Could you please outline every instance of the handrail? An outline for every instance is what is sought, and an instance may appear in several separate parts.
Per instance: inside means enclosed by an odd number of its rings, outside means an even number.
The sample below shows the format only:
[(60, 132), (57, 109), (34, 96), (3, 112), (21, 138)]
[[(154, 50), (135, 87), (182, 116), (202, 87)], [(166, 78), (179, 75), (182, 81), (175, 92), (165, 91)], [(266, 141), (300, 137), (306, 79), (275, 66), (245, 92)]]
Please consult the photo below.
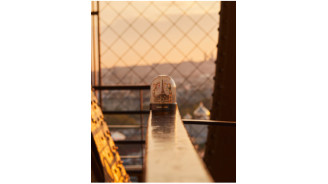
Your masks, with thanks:
[(105, 86), (101, 85), (103, 86), (95, 86), (91, 87), (94, 88), (96, 90), (140, 90), (144, 89), (145, 90), (149, 90), (150, 88), (150, 86), (148, 85), (109, 85)]
[(111, 129), (125, 129), (140, 128), (147, 128), (147, 126), (139, 125), (108, 125), (108, 128)]
[[(207, 120), (189, 119), (182, 119), (183, 123), (189, 125), (189, 124), (198, 125), (207, 125), (224, 126), (236, 126), (236, 122), (232, 121), (223, 121)], [(140, 128), (147, 128), (147, 126), (139, 125), (108, 125), (108, 128), (111, 129), (123, 129)]]
[(181, 119), (178, 108), (177, 107), (175, 112), (162, 112), (150, 111), (146, 141), (145, 168), (145, 182), (214, 182), (207, 170), (203, 162), (197, 153), (191, 142)]
[(135, 111), (103, 111), (103, 114), (148, 114), (149, 112), (149, 110), (139, 110)]
[(236, 126), (236, 122), (234, 121), (221, 121), (209, 120), (205, 120), (189, 119), (182, 119), (182, 120), (184, 124), (188, 124), (205, 125), (210, 125), (227, 126)]
[(145, 144), (145, 141), (143, 140), (117, 140), (119, 141), (114, 141), (116, 145), (117, 143), (118, 145), (121, 144)]

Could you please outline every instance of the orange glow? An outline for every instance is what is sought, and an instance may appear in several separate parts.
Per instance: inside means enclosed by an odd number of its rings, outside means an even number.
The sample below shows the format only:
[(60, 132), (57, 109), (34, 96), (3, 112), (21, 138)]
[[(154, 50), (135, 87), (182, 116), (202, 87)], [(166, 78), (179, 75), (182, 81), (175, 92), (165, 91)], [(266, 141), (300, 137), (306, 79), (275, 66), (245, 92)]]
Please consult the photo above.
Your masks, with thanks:
[(100, 21), (101, 43), (101, 57), (102, 67), (145, 65), (160, 63), (178, 63), (184, 61), (203, 61), (211, 57), (215, 57), (217, 51), (216, 46), (218, 38), (218, 29), (220, 4), (218, 1), (200, 2), (188, 2), (184, 1), (172, 2), (168, 1), (160, 2), (133, 2), (122, 1), (118, 2), (100, 2)]

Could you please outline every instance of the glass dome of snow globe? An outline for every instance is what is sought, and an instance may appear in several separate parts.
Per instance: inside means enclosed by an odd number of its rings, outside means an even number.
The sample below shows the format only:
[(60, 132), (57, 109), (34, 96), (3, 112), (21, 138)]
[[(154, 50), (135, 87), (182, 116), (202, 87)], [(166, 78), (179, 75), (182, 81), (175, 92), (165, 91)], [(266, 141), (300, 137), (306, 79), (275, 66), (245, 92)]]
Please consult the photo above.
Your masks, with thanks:
[(174, 81), (170, 76), (164, 75), (160, 75), (153, 79), (153, 80), (151, 84), (150, 91), (151, 91), (150, 100), (150, 110), (156, 111), (157, 110), (165, 111), (170, 110), (175, 110), (176, 108), (176, 85)]

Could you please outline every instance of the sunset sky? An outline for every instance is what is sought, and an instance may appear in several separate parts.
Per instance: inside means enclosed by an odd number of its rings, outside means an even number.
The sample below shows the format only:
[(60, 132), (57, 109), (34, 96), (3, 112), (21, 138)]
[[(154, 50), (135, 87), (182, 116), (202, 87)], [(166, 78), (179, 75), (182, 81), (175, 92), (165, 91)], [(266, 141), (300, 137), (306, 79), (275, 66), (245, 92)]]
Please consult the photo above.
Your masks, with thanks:
[(197, 61), (202, 61), (206, 58), (212, 57), (216, 58), (216, 47), (218, 36), (219, 11), (220, 7), (220, 3), (211, 1), (207, 2), (144, 2), (124, 2), (100, 2), (101, 57), (102, 67), (145, 65), (157, 63), (164, 63), (168, 62), (173, 63), (190, 60)]

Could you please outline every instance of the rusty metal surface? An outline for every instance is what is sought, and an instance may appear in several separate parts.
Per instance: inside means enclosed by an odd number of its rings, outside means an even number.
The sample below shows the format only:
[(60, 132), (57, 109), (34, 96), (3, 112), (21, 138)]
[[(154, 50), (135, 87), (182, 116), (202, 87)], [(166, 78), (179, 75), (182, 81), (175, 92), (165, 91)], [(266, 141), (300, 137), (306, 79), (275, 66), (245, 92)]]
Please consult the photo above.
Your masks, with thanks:
[(104, 117), (100, 108), (97, 103), (97, 99), (93, 92), (91, 92), (92, 97), (91, 100), (91, 129), (92, 137), (95, 143), (100, 160), (103, 167), (104, 177), (105, 182), (130, 182), (129, 176), (126, 172), (119, 154), (112, 138), (109, 130), (106, 123), (103, 118)]
[[(220, 22), (220, 29), (218, 45), (218, 51), (217, 55), (215, 81), (211, 114), (211, 120), (230, 121), (236, 121), (236, 2), (230, 1), (221, 1)], [(213, 178), (217, 182), (236, 182), (236, 126), (209, 126), (204, 160)]]
[(213, 182), (213, 181), (204, 164), (196, 152), (191, 142), (181, 119), (178, 108), (177, 107), (175, 112), (150, 112), (148, 123), (147, 137), (146, 142), (145, 174), (145, 182)]

